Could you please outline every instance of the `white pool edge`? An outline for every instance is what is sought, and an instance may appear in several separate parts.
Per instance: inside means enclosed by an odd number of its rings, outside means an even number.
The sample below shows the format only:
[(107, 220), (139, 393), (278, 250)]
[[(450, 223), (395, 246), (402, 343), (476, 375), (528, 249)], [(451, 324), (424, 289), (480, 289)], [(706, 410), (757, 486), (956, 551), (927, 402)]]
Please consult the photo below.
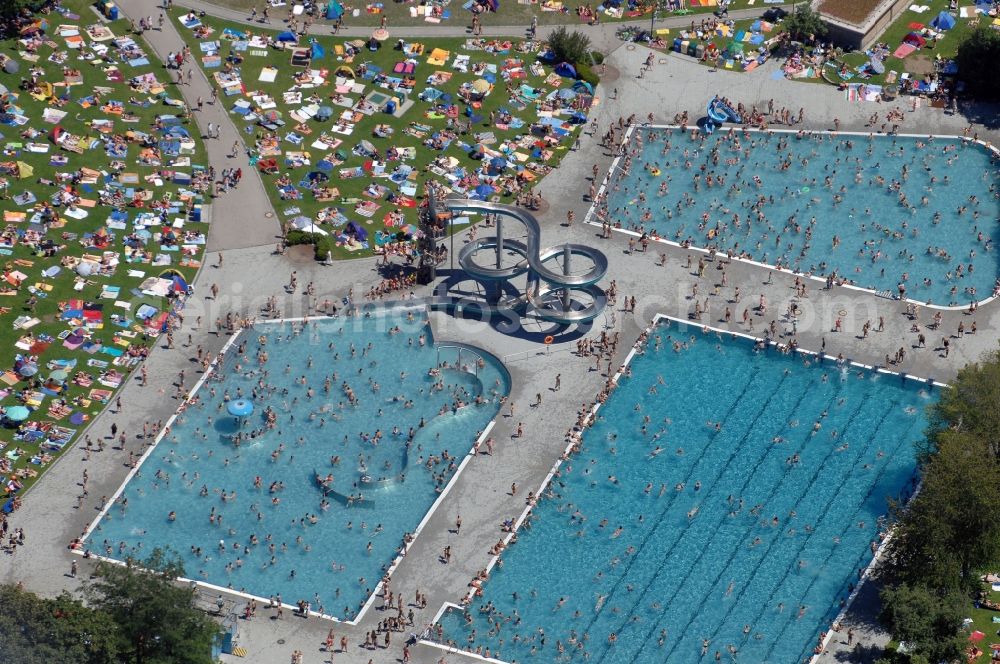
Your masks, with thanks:
[[(733, 336), (756, 342), (765, 342), (764, 338), (697, 323), (666, 314), (658, 313), (653, 316), (651, 323), (643, 329), (639, 336), (651, 334), (662, 320), (699, 329), (704, 333), (711, 332)], [(858, 582), (831, 625), (840, 623), (865, 582), (871, 574), (892, 535), (891, 529), (860, 577)], [(948, 388), (949, 384), (846, 359), (844, 364), (881, 374), (892, 375), (941, 388)], [(431, 640), (420, 638), (417, 643), (492, 664), (512, 664), (503, 660), (491, 658)], [(465, 611), (475, 597), (476, 588), (465, 594), (460, 604), (445, 601), (437, 612), (432, 624), (436, 624), (444, 613), (451, 608)], [(574, 442), (570, 442), (547, 474), (535, 496), (540, 497), (572, 447)], [(616, 385), (638, 352), (640, 344), (637, 338), (622, 364), (611, 380)], [(533, 505), (527, 505), (515, 523), (513, 530), (503, 538), (505, 547), (515, 535), (532, 510)], [(835, 362), (839, 361), (836, 357), (802, 348), (796, 348), (794, 353), (803, 353)], [(585, 428), (595, 419), (603, 402), (597, 402), (591, 409)], [(824, 651), (835, 632), (831, 629), (827, 629), (825, 638), (820, 644)], [(486, 568), (488, 576), (503, 552), (491, 558)], [(809, 659), (810, 664), (815, 664), (822, 651)], [(781, 345), (773, 340), (765, 343), (776, 347)], [(910, 500), (920, 492), (918, 486)]]
[[(80, 538), (80, 548), (70, 548), (71, 553), (90, 559), (125, 567), (127, 562), (92, 552), (87, 557), (85, 545), (93, 531), (111, 508), (181, 414), (206, 381), (214, 374), (229, 349), (244, 331), (250, 330), (261, 324), (307, 323), (338, 321), (339, 317), (321, 316), (307, 317), (268, 319), (256, 321), (248, 327), (239, 329), (231, 335), (209, 367), (202, 375), (188, 394), (188, 398), (168, 419), (148, 449), (143, 454), (99, 513), (89, 524)], [(464, 469), (491, 432), (496, 423), (499, 412), (489, 421), (464, 457), (444, 488), (429, 508), (412, 533), (412, 539), (393, 559), (384, 576), (390, 579), (424, 528), (455, 484)], [(220, 593), (270, 605), (273, 599), (186, 577), (177, 577), (176, 582), (192, 584)], [(335, 616), (310, 610), (307, 615), (351, 626), (358, 625), (378, 597), (385, 583), (380, 579), (356, 616), (351, 620), (344, 620)], [(408, 307), (404, 301), (397, 306), (379, 309), (376, 315), (407, 309), (427, 311), (426, 305), (417, 304)], [(508, 382), (512, 380), (509, 372), (498, 357), (480, 348), (478, 352), (488, 354), (496, 360), (507, 374)], [(299, 607), (282, 602), (281, 606), (295, 612)], [(432, 346), (436, 347), (445, 343), (435, 339)]]
[[(864, 138), (879, 136), (887, 137), (920, 138), (935, 138), (965, 142), (979, 145), (993, 153), (994, 157), (1000, 159), (1000, 150), (989, 142), (955, 135), (870, 132), (834, 131), (822, 130), (768, 129), (732, 125), (733, 130), (763, 133), (774, 133), (797, 134), (802, 130), (807, 136), (816, 134), (858, 136)], [(967, 310), (971, 303), (953, 306), (933, 304), (909, 298), (899, 298), (890, 291), (883, 292), (847, 283), (843, 283), (836, 286), (864, 293), (892, 301), (914, 304), (934, 310), (949, 311), (960, 311)], [(622, 155), (617, 155), (614, 159), (597, 192), (596, 199), (592, 200), (584, 219), (584, 223), (603, 228), (602, 222), (594, 220), (596, 216), (596, 202), (607, 190), (613, 176), (618, 170)], [(731, 260), (761, 268), (802, 277), (825, 284), (827, 278), (779, 267), (771, 264), (735, 256), (730, 258), (726, 253), (716, 251), (715, 255)], [(669, 124), (632, 124), (626, 131), (618, 147), (626, 145), (637, 128), (681, 130), (681, 126)], [(706, 248), (695, 245), (684, 247), (679, 243), (662, 237), (647, 235), (647, 239), (665, 245), (707, 255), (712, 253)], [(642, 233), (612, 226), (612, 231), (637, 238), (642, 237)], [(991, 294), (988, 298), (975, 302), (977, 307), (988, 304), (1000, 296)], [(693, 131), (697, 126), (690, 126), (686, 131)]]

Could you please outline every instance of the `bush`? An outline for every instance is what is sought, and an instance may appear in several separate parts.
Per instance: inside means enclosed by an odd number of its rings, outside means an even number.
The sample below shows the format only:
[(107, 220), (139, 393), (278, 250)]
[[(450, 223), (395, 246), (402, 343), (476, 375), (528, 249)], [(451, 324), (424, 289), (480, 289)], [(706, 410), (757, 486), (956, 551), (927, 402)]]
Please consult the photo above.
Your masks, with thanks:
[(603, 63), (605, 58), (604, 54), (599, 51), (591, 51), (590, 56), (594, 65), (599, 65)]
[(795, 12), (786, 17), (782, 25), (792, 38), (806, 43), (811, 44), (828, 33), (828, 28), (819, 13), (814, 11), (807, 5), (800, 5)]
[(314, 255), (316, 260), (325, 261), (328, 253), (330, 253), (335, 245), (334, 241), (328, 236), (317, 235), (316, 235)]
[(596, 87), (600, 81), (599, 77), (588, 64), (577, 63), (576, 68), (579, 79), (584, 81)]
[(578, 31), (568, 31), (565, 26), (560, 26), (551, 32), (548, 40), (548, 44), (554, 56), (557, 63), (568, 62), (578, 66), (582, 61), (589, 60), (590, 40), (586, 35)]
[(978, 99), (987, 100), (1000, 99), (1000, 79), (987, 63), (995, 63), (1000, 56), (1000, 33), (988, 27), (973, 31), (958, 47), (956, 57), (959, 77), (966, 82), (968, 91)]
[(313, 244), (315, 240), (314, 234), (304, 232), (300, 230), (293, 230), (286, 233), (285, 241), (288, 246), (292, 246), (306, 244)]

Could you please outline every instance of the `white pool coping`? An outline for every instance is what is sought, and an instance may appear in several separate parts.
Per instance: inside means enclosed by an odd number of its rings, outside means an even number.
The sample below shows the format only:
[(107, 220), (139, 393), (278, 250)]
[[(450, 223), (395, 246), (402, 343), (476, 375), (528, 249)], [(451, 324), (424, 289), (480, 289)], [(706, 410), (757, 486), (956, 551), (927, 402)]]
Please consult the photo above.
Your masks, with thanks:
[[(95, 518), (87, 527), (80, 539), (80, 547), (71, 549), (71, 553), (85, 557), (87, 541), (105, 515), (114, 505), (125, 489), (202, 386), (219, 368), (229, 349), (244, 332), (251, 332), (257, 325), (268, 324), (331, 322), (345, 319), (340, 316), (293, 317), (254, 321), (250, 326), (236, 331), (223, 346), (218, 355), (192, 388), (186, 401), (172, 414), (149, 447), (138, 460), (121, 484)], [(441, 492), (426, 512), (412, 533), (412, 539), (395, 557), (382, 578), (389, 579), (401, 563), (421, 532), (450, 492), (464, 469), (489, 435), (496, 423), (496, 416), (490, 420), (464, 457)], [(249, 600), (256, 600), (265, 607), (271, 605), (271, 598), (253, 594), (186, 577), (178, 577), (176, 581), (201, 587), (216, 592)], [(353, 626), (358, 625), (378, 597), (384, 585), (384, 580), (380, 579), (356, 616), (350, 620), (310, 610), (307, 615)], [(373, 311), (372, 316), (408, 309), (427, 311), (425, 306), (416, 304), (411, 307), (402, 302), (399, 307), (386, 307)], [(92, 552), (87, 558), (126, 567), (125, 561)], [(483, 349), (476, 351), (494, 358), (503, 372), (507, 373), (508, 385), (513, 379), (500, 359)], [(283, 607), (292, 611), (298, 611), (298, 606), (282, 602)], [(435, 340), (432, 347), (455, 345)]]
[[(941, 139), (976, 144), (993, 153), (994, 157), (1000, 159), (1000, 150), (989, 142), (956, 135), (870, 132), (783, 129), (777, 128), (764, 130), (754, 127), (732, 125), (716, 131), (726, 132), (730, 129), (762, 133), (781, 133), (798, 135), (801, 130), (806, 136), (821, 135), (856, 136), (867, 139), (871, 137), (900, 137), (910, 139)], [(914, 304), (934, 310), (951, 311), (966, 311), (971, 303), (956, 306), (934, 304), (910, 298), (900, 298), (889, 291), (881, 291), (843, 282), (836, 286), (873, 295), (892, 301)], [(825, 284), (827, 278), (736, 256), (729, 258), (724, 251), (716, 251), (715, 255), (757, 267), (806, 278)], [(682, 130), (680, 126), (669, 124), (632, 124), (626, 131), (619, 146), (627, 145), (636, 129)], [(711, 252), (700, 245), (683, 246), (679, 243), (659, 236), (647, 235), (648, 240), (688, 251), (694, 251), (708, 256)], [(613, 175), (618, 171), (623, 155), (617, 155), (597, 192), (597, 200), (608, 190)], [(583, 222), (598, 227), (603, 227), (603, 223), (596, 219), (596, 200), (591, 202)], [(624, 228), (615, 228), (612, 224), (612, 231), (639, 239), (643, 234)], [(997, 299), (998, 295), (991, 294), (988, 298), (975, 302), (976, 306), (985, 305)], [(695, 125), (690, 125), (686, 131), (701, 130)]]
[[(648, 336), (653, 333), (662, 320), (698, 329), (702, 332), (728, 335), (756, 342), (765, 342), (764, 338), (705, 325), (658, 312), (640, 335)], [(892, 536), (891, 529), (878, 548), (832, 624), (842, 624), (847, 611), (867, 579)], [(850, 360), (844, 359), (843, 364), (881, 374), (892, 375), (940, 388), (948, 388), (949, 384)], [(494, 664), (512, 664), (507, 661), (491, 658), (421, 637), (418, 643), (451, 653)], [(472, 588), (459, 603), (444, 602), (435, 615), (433, 624), (437, 624), (443, 614), (450, 609), (467, 610), (475, 597), (476, 588)], [(568, 457), (573, 444), (572, 440), (565, 448), (563, 453), (555, 462), (535, 494), (539, 499), (563, 462), (563, 457)], [(640, 344), (637, 339), (618, 370), (610, 380), (616, 385), (638, 352)], [(512, 531), (503, 538), (504, 550), (530, 514), (533, 506), (527, 505), (515, 523)], [(827, 354), (796, 347), (794, 352), (810, 355), (839, 363), (838, 358)], [(586, 422), (587, 426), (595, 420), (602, 403), (597, 401), (592, 408)], [(827, 629), (825, 638), (821, 643), (823, 651), (833, 637), (834, 629)], [(486, 568), (488, 576), (503, 552), (491, 558)], [(768, 344), (775, 346), (784, 345), (772, 340)], [(919, 484), (909, 501), (919, 493)], [(819, 655), (812, 655), (810, 662), (815, 662)]]

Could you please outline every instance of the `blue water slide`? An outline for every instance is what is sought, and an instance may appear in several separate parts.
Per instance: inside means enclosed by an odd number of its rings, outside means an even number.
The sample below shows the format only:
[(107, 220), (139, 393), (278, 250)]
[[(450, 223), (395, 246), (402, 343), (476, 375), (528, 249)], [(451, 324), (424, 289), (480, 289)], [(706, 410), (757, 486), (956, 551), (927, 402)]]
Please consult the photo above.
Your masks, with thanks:
[(743, 118), (730, 106), (717, 97), (715, 97), (708, 103), (707, 110), (708, 117), (716, 123), (721, 124), (725, 122), (741, 123)]

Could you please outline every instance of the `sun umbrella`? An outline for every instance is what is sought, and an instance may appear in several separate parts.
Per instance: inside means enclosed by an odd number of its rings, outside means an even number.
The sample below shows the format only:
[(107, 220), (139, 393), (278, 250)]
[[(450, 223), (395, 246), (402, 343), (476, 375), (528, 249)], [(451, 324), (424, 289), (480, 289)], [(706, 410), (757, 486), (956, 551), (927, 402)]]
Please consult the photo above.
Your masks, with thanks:
[(372, 34), (372, 38), (373, 38), (379, 41), (384, 41), (389, 38), (390, 34), (388, 30), (383, 28), (380, 28), (375, 30)]
[(491, 185), (485, 184), (481, 184), (474, 188), (474, 191), (477, 195), (484, 198), (494, 193), (495, 189)]
[(246, 399), (238, 399), (228, 403), (227, 410), (230, 414), (236, 417), (246, 417), (253, 413), (254, 407), (250, 401)]
[(30, 414), (30, 410), (26, 406), (17, 405), (6, 409), (6, 418), (11, 421), (17, 422), (23, 421), (28, 418)]
[(562, 88), (557, 93), (557, 97), (561, 99), (568, 100), (575, 98), (577, 94), (574, 90), (566, 88)]
[(885, 73), (885, 66), (882, 60), (874, 56), (870, 58), (870, 66), (873, 72), (878, 75)]
[(55, 370), (50, 374), (49, 379), (54, 381), (58, 381), (60, 382), (65, 381), (68, 377), (68, 373), (63, 370)]
[(490, 83), (484, 79), (480, 78), (473, 82), (472, 87), (476, 92), (481, 94), (485, 93), (491, 89)]
[(38, 373), (38, 369), (36, 365), (30, 364), (26, 364), (18, 370), (19, 375), (25, 378), (31, 377)]
[(367, 140), (362, 140), (359, 144), (359, 148), (364, 151), (370, 154), (376, 152), (375, 148), (373, 144)]
[(265, 120), (272, 121), (276, 121), (282, 119), (282, 113), (276, 110), (269, 110), (264, 112), (262, 116)]
[(348, 42), (353, 46), (359, 48), (361, 48), (365, 46), (365, 41), (361, 39), (355, 39)]

